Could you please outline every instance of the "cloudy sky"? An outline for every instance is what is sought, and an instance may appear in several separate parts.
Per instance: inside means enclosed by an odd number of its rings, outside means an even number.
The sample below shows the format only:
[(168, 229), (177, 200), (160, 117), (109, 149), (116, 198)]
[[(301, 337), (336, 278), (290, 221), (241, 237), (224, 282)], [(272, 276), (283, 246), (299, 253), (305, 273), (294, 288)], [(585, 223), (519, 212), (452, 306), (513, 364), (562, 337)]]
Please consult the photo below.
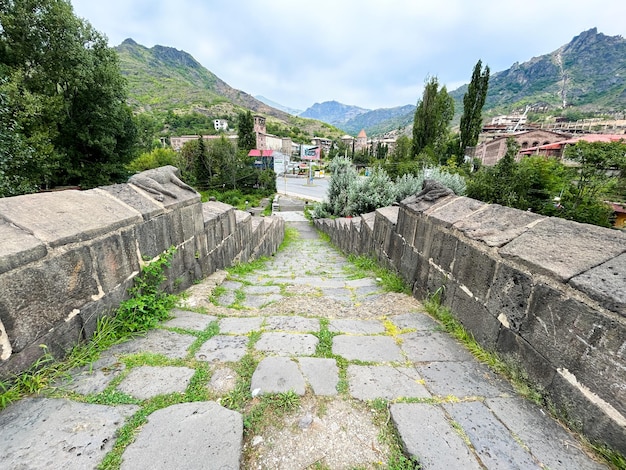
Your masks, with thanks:
[(451, 90), (469, 81), (473, 67), (478, 59), (489, 65), (492, 73), (557, 49), (585, 30), (595, 27), (603, 34), (626, 36), (626, 2), (622, 0), (605, 0), (599, 4), (585, 0), (527, 0), (520, 2), (497, 0), (303, 0), (71, 0), (75, 12), (108, 37), (110, 46), (117, 46), (128, 37), (149, 48), (157, 44), (187, 51), (204, 66), (231, 86), (254, 95), (262, 95), (283, 105), (304, 110), (317, 102), (333, 100), (370, 109), (391, 107), (417, 103), (427, 76), (435, 76)]

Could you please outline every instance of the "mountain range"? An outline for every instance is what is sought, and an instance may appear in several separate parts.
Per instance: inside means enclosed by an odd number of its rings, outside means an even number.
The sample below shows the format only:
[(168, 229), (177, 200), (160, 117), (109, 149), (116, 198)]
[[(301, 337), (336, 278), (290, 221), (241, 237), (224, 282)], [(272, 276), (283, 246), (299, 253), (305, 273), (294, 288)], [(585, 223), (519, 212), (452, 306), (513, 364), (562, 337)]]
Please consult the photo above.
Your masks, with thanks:
[[(333, 101), (314, 104), (302, 113), (262, 97), (254, 97), (243, 91), (232, 88), (200, 64), (188, 53), (164, 46), (155, 46), (149, 49), (128, 38), (117, 49), (121, 68), (129, 83), (129, 102), (138, 111), (156, 112), (174, 110), (181, 112), (197, 111), (220, 117), (232, 117), (238, 110), (245, 109), (268, 116), (268, 120), (283, 126), (304, 126), (317, 135), (332, 137), (346, 132), (354, 135), (364, 128), (369, 135), (376, 135), (411, 124), (415, 108), (412, 104), (393, 108), (370, 110)], [(533, 108), (559, 114), (564, 105), (588, 112), (613, 112), (626, 110), (626, 40), (620, 36), (606, 36), (593, 28), (575, 37), (567, 44), (552, 52), (520, 64), (515, 62), (508, 70), (492, 73), (484, 111), (486, 116)], [(462, 111), (462, 99), (467, 89), (466, 85), (449, 92), (454, 99), (457, 119)]]

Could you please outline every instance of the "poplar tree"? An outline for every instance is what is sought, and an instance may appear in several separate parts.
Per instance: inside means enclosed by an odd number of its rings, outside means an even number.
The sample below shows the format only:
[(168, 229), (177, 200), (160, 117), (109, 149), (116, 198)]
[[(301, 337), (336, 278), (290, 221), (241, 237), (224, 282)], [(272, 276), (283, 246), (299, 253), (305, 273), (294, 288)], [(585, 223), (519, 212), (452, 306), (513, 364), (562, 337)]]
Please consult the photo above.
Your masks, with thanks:
[(240, 112), (238, 115), (238, 148), (247, 151), (256, 148), (256, 135), (254, 131), (254, 118), (249, 110), (246, 112)]
[(460, 121), (460, 146), (458, 158), (458, 164), (463, 163), (466, 148), (476, 146), (479, 134), (482, 128), (482, 111), (487, 95), (490, 71), (487, 65), (483, 71), (481, 59), (475, 65), (470, 83), (463, 99), (463, 114)]
[(439, 90), (439, 84), (436, 77), (432, 77), (428, 81), (425, 86), (422, 99), (418, 104), (414, 116), (412, 153), (414, 157), (419, 155), (422, 151), (428, 147), (435, 152), (440, 151), (447, 140), (448, 132), (448, 127), (454, 113), (454, 101), (449, 95), (445, 86), (442, 86)]

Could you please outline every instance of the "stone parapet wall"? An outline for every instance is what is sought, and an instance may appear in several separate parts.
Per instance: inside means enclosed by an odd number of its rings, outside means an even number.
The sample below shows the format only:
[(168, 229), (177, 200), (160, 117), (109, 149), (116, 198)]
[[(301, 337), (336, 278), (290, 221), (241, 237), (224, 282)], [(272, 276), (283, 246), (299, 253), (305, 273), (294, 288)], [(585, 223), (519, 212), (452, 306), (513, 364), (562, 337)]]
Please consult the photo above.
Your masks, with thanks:
[(626, 455), (626, 233), (484, 203), (464, 197), (449, 196), (432, 202), (406, 200), (398, 206), (383, 208), (359, 218), (316, 221), (316, 226), (328, 234), (333, 242), (345, 252), (373, 255), (384, 265), (398, 272), (412, 288), (415, 296), (420, 299), (439, 291), (443, 303), (483, 346), (515, 361), (556, 407), (575, 427), (592, 440), (603, 442)]
[(199, 194), (171, 184), (164, 185), (177, 197), (164, 197), (164, 202), (159, 202), (150, 194), (131, 184), (120, 184), (86, 191), (67, 191), (27, 195), (0, 199), (0, 328), (0, 380), (8, 379), (32, 366), (46, 351), (58, 358), (63, 357), (72, 346), (92, 336), (99, 318), (111, 314), (128, 295), (127, 291), (143, 266), (173, 246), (176, 250), (167, 273), (167, 291), (179, 292), (219, 269), (274, 253), (284, 238), (284, 220), (274, 217), (253, 217), (228, 205), (217, 202), (201, 203)]

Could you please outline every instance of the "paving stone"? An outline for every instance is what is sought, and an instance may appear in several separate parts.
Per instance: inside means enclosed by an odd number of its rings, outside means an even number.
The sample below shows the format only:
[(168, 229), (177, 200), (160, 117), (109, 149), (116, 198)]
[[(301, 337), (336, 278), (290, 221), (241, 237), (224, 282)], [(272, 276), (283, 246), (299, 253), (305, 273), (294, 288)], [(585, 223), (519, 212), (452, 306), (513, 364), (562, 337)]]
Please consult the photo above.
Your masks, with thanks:
[(422, 383), (421, 377), (415, 369), (402, 367), (396, 368), (388, 366), (369, 366), (349, 365), (347, 372), (350, 394), (354, 397), (363, 400), (371, 400), (377, 398), (381, 398), (392, 400), (403, 397), (408, 398), (428, 398), (431, 396)]
[(251, 309), (260, 309), (268, 305), (268, 304), (282, 300), (284, 297), (278, 294), (271, 294), (267, 295), (246, 295), (245, 299), (242, 303), (243, 307)]
[(345, 281), (345, 287), (356, 289), (356, 288), (367, 287), (372, 287), (379, 288), (378, 284), (376, 280), (371, 278), (362, 278), (364, 279), (349, 280)]
[(275, 294), (280, 294), (281, 289), (280, 286), (276, 285), (265, 286), (261, 285), (250, 285), (244, 287), (244, 291), (247, 295), (250, 294), (260, 295)]
[(211, 338), (203, 344), (197, 352), (195, 356), (197, 360), (213, 362), (235, 362), (240, 360), (247, 352), (247, 345), (249, 340), (247, 336), (234, 336), (218, 335)]
[(401, 330), (408, 329), (414, 329), (418, 331), (441, 331), (442, 327), (438, 322), (429, 316), (423, 313), (408, 313), (406, 314), (398, 315), (390, 317), (389, 320)]
[(236, 372), (228, 367), (224, 367), (213, 370), (209, 383), (209, 387), (218, 394), (225, 394), (230, 392), (235, 389), (238, 376)]
[(353, 299), (353, 295), (349, 290), (341, 288), (337, 289), (319, 288), (323, 296), (336, 301), (347, 305), (352, 304)]
[(0, 427), (2, 434), (0, 441), (0, 469), (21, 469), (46, 470), (51, 468), (76, 469), (96, 468), (108, 452), (112, 450), (117, 430), (123, 426), (125, 418), (137, 411), (139, 407), (132, 405), (110, 406), (80, 403), (64, 399), (26, 398), (9, 406), (0, 413)]
[[(541, 409), (537, 406), (521, 398), (513, 397), (509, 398), (488, 398), (485, 403), (501, 422), (528, 446), (532, 455), (538, 459), (546, 468), (555, 469), (582, 469), (597, 470), (606, 469), (606, 466), (592, 460), (581, 449), (575, 438)], [(545, 438), (550, 435), (550, 439)]]
[(440, 407), (423, 403), (397, 403), (390, 406), (391, 417), (398, 432), (405, 451), (411, 456), (418, 458), (422, 468), (430, 470), (473, 469), (480, 470), (481, 468), (475, 457), (459, 435), (451, 426)]
[(303, 332), (317, 332), (320, 328), (320, 324), (318, 319), (295, 316), (273, 316), (266, 318), (264, 328), (268, 331)]
[(399, 347), (391, 337), (383, 336), (354, 336), (341, 335), (333, 337), (333, 344), (332, 348), (333, 354), (339, 355), (349, 360), (356, 360), (378, 362), (389, 362), (393, 361), (400, 362), (404, 360)]
[(174, 318), (162, 324), (163, 326), (175, 328), (179, 328), (189, 330), (204, 331), (212, 321), (217, 321), (217, 317), (209, 315), (177, 309), (175, 309), (171, 312)]
[(136, 338), (114, 346), (107, 351), (103, 356), (114, 355), (131, 354), (143, 352), (150, 352), (156, 354), (161, 354), (171, 359), (183, 358), (187, 355), (187, 350), (195, 340), (195, 336), (177, 333), (161, 329), (148, 331), (143, 337)]
[(463, 402), (461, 403), (451, 403), (443, 405), (454, 421), (458, 423), (469, 438), (479, 458), (485, 467), (492, 469), (540, 469), (539, 463), (514, 439), (511, 433), (493, 414), (482, 402)]
[(235, 303), (236, 299), (234, 291), (227, 291), (219, 296), (216, 301), (218, 305), (223, 306), (229, 306)]
[(379, 320), (361, 320), (339, 319), (335, 319), (329, 321), (329, 331), (334, 332), (340, 332), (350, 334), (377, 334), (385, 332), (385, 327)]
[(513, 392), (509, 384), (494, 375), (485, 365), (474, 362), (432, 362), (426, 365), (417, 365), (416, 369), (426, 382), (427, 387), (431, 393), (441, 396), (453, 395), (459, 397), (469, 397), (473, 396), (488, 397), (496, 397)]
[(147, 422), (140, 430), (135, 440), (127, 448), (122, 457), (121, 470), (168, 470), (178, 468), (190, 470), (211, 468), (229, 470), (239, 469), (243, 437), (243, 420), (239, 413), (222, 407), (214, 402), (194, 402), (174, 405), (157, 411), (148, 416)]
[(220, 333), (237, 334), (247, 334), (253, 331), (259, 331), (263, 322), (263, 317), (233, 317), (231, 318), (223, 318), (219, 320), (219, 329)]
[(162, 366), (158, 367), (152, 366), (141, 366), (133, 369), (129, 373), (118, 386), (117, 389), (134, 397), (140, 399), (147, 399), (155, 396), (178, 392), (183, 393), (189, 384), (195, 372), (192, 368), (182, 367)]
[(99, 359), (92, 364), (77, 369), (70, 372), (70, 377), (62, 382), (54, 385), (62, 389), (75, 392), (84, 395), (101, 393), (107, 388), (111, 381), (117, 377), (126, 367), (115, 356), (107, 356)]
[(298, 359), (299, 364), (302, 371), (313, 391), (315, 395), (328, 396), (337, 395), (337, 386), (339, 378), (338, 369), (335, 359), (315, 358), (311, 358), (303, 357)]
[(420, 332), (403, 334), (398, 336), (402, 340), (401, 347), (409, 360), (415, 362), (454, 361), (472, 361), (473, 357), (466, 349), (447, 334), (442, 332)]
[(260, 351), (264, 351), (274, 353), (280, 355), (292, 355), (305, 356), (314, 354), (319, 341), (318, 338), (310, 334), (271, 333), (263, 333), (259, 341), (255, 344), (255, 348)]
[(250, 390), (253, 394), (257, 389), (259, 394), (274, 393), (283, 393), (292, 390), (299, 395), (305, 395), (305, 381), (296, 363), (289, 358), (281, 357), (268, 357), (261, 361), (254, 372), (252, 377)]

